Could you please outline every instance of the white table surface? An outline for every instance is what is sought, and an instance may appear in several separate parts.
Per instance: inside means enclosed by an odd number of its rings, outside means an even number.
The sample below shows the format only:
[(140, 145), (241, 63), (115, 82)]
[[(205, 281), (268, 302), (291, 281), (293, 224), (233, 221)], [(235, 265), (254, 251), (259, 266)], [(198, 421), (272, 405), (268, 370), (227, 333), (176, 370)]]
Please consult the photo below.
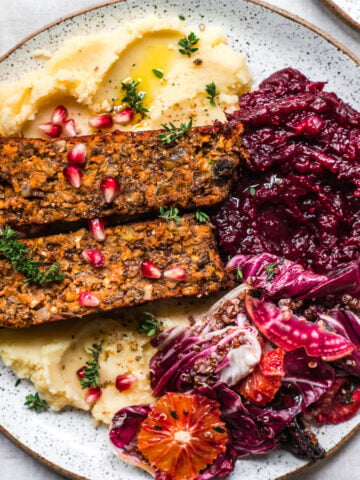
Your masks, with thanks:
[[(44, 25), (62, 16), (83, 8), (100, 3), (92, 0), (0, 0), (0, 56), (22, 39)], [(319, 0), (267, 0), (269, 3), (292, 12), (318, 26), (327, 32), (350, 49), (360, 58), (360, 33), (341, 21)], [(339, 452), (330, 458), (318, 464), (307, 472), (294, 476), (292, 480), (355, 480), (360, 478), (360, 432)], [(63, 480), (65, 478), (53, 472), (29, 456), (0, 434), (0, 480)]]

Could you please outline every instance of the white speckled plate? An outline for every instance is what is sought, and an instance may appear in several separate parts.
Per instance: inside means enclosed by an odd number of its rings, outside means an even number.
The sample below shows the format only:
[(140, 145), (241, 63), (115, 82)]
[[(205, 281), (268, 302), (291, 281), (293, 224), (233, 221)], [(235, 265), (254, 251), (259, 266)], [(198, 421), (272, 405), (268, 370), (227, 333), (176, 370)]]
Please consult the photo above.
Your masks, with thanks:
[[(133, 20), (152, 13), (161, 16), (185, 15), (188, 22), (196, 24), (202, 23), (219, 25), (225, 30), (233, 47), (246, 54), (256, 83), (277, 69), (289, 66), (297, 67), (313, 79), (328, 81), (328, 89), (341, 93), (342, 97), (356, 107), (360, 107), (360, 68), (355, 57), (321, 31), (297, 18), (256, 1), (206, 0), (130, 0), (123, 2), (111, 3), (61, 20), (44, 29), (18, 46), (0, 60), (0, 81), (11, 80), (38, 66), (29, 54), (36, 49), (55, 49), (69, 36), (116, 28), (124, 19)], [(149, 478), (147, 474), (123, 463), (114, 456), (108, 444), (106, 428), (94, 429), (89, 414), (71, 410), (60, 413), (48, 412), (38, 415), (28, 411), (23, 404), (25, 395), (29, 392), (29, 385), (24, 381), (15, 389), (15, 378), (9, 370), (0, 364), (0, 429), (20, 446), (61, 473), (75, 479), (100, 480), (136, 480)], [(276, 451), (268, 455), (249, 458), (238, 462), (231, 479), (243, 478), (267, 480), (281, 479), (305, 467), (308, 463), (282, 451)], [(341, 425), (322, 429), (319, 436), (322, 445), (330, 453), (343, 444), (360, 426), (359, 416)]]
[(354, 27), (360, 29), (360, 0), (325, 0), (326, 3), (341, 17), (349, 23)]

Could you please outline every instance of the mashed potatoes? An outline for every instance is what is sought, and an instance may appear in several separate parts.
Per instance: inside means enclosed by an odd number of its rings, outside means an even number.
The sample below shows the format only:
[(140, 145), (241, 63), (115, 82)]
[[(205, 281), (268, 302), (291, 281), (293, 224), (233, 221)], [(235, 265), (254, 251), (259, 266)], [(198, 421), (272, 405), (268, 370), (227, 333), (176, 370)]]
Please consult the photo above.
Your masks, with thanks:
[[(34, 384), (35, 388), (54, 410), (59, 410), (67, 406), (71, 406), (85, 410), (90, 409), (85, 400), (87, 389), (82, 389), (76, 371), (92, 358), (88, 351), (94, 343), (104, 341), (99, 361), (100, 367), (100, 381), (102, 396), (90, 410), (96, 421), (109, 424), (114, 413), (124, 406), (151, 402), (153, 399), (149, 379), (149, 360), (155, 351), (150, 344), (150, 339), (146, 334), (138, 332), (139, 320), (144, 317), (143, 306), (123, 310), (112, 318), (76, 319), (19, 330), (0, 330), (0, 355), (6, 365), (12, 368), (19, 378), (29, 378)], [(146, 311), (153, 312), (164, 330), (175, 325), (187, 324), (189, 314), (199, 314), (205, 312), (215, 299), (190, 299), (163, 301), (146, 307)], [(136, 376), (136, 381), (129, 390), (120, 393), (115, 387), (116, 376), (130, 374)]]
[[(42, 70), (28, 73), (14, 83), (0, 84), (0, 135), (39, 136), (38, 124), (48, 122), (55, 105), (65, 105), (81, 134), (91, 133), (87, 118), (98, 113), (110, 112), (122, 107), (121, 103), (124, 93), (121, 89), (121, 82), (130, 79), (140, 83), (139, 88), (145, 92), (144, 107), (150, 111), (143, 119), (139, 116), (124, 129), (154, 129), (170, 121), (177, 123), (192, 117), (194, 125), (204, 125), (216, 120), (225, 120), (224, 109), (230, 110), (237, 107), (239, 96), (250, 89), (251, 79), (244, 57), (226, 44), (226, 37), (220, 29), (212, 27), (196, 29), (177, 19), (148, 18), (143, 20), (127, 24), (111, 32), (71, 38), (44, 63)], [(147, 336), (137, 331), (138, 319), (144, 306), (123, 311), (114, 317), (64, 321), (19, 331), (0, 330), (0, 354), (6, 365), (11, 367), (20, 378), (29, 378), (55, 411), (70, 406), (90, 410), (85, 400), (87, 391), (81, 388), (76, 371), (91, 359), (88, 348), (104, 340), (100, 363), (102, 396), (91, 410), (97, 421), (109, 423), (114, 413), (123, 406), (148, 402), (152, 400), (148, 368), (149, 361), (154, 352)], [(197, 300), (195, 304), (188, 300), (157, 303), (145, 308), (154, 312), (164, 328), (187, 321), (188, 314), (203, 310), (215, 300)], [(178, 41), (192, 31), (199, 37), (198, 50), (189, 57), (179, 53)], [(130, 390), (121, 393), (115, 389), (115, 378), (122, 374), (134, 374), (137, 380)], [(211, 105), (205, 87), (214, 81), (216, 88), (215, 106)], [(164, 76), (160, 78), (154, 74), (153, 69), (161, 70)]]
[[(138, 89), (145, 92), (144, 105), (150, 112), (144, 119), (138, 118), (138, 123), (129, 125), (127, 129), (155, 129), (170, 121), (179, 122), (192, 117), (194, 125), (206, 125), (217, 119), (224, 120), (224, 109), (230, 110), (236, 108), (239, 96), (250, 89), (251, 78), (244, 56), (230, 48), (226, 43), (226, 35), (217, 27), (206, 27), (200, 31), (177, 19), (161, 19), (150, 17), (123, 26), (113, 31), (94, 35), (74, 37), (64, 42), (63, 46), (44, 63), (43, 69), (24, 75), (19, 81), (0, 85), (0, 135), (12, 135), (39, 136), (38, 124), (50, 120), (51, 111), (58, 104), (65, 105), (76, 122), (80, 134), (86, 134), (92, 131), (87, 122), (89, 116), (110, 111), (114, 108), (120, 108), (124, 93), (121, 89), (121, 82), (128, 79), (140, 82)], [(198, 50), (189, 57), (179, 53), (178, 41), (193, 30), (200, 40), (196, 46)], [(219, 94), (216, 98), (216, 107), (210, 104), (205, 88), (213, 81)], [(153, 69), (161, 70), (165, 76), (159, 78), (153, 73)]]

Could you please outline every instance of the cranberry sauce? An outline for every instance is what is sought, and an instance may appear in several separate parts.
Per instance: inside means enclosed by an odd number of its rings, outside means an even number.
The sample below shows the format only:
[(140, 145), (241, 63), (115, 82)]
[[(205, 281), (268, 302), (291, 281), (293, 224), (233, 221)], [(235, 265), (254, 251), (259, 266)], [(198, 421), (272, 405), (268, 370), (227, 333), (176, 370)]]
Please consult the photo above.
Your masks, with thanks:
[(339, 263), (357, 258), (360, 253), (360, 114), (347, 105), (333, 93), (323, 92), (324, 83), (312, 82), (299, 72), (292, 69), (285, 69), (274, 74), (262, 83), (257, 91), (244, 95), (240, 101), (240, 110), (229, 116), (229, 121), (241, 121), (244, 125), (243, 145), (247, 153), (239, 169), (239, 178), (230, 196), (222, 205), (212, 219), (217, 228), (220, 243), (225, 253), (231, 256), (237, 253), (252, 254), (270, 252), (296, 261), (321, 273), (328, 271)]

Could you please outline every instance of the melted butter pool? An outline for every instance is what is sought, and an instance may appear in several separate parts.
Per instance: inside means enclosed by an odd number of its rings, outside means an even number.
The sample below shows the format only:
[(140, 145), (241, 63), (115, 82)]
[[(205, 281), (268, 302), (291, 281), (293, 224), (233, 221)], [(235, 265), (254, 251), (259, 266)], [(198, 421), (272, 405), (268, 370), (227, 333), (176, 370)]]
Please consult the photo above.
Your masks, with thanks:
[[(100, 105), (106, 100), (116, 105), (121, 103), (121, 99), (124, 97), (125, 93), (121, 88), (121, 82), (130, 79), (140, 83), (137, 90), (146, 92), (143, 103), (145, 108), (149, 108), (156, 97), (157, 93), (162, 86), (166, 84), (166, 75), (170, 70), (178, 55), (177, 42), (181, 37), (180, 33), (169, 30), (164, 30), (160, 32), (149, 33), (140, 39), (133, 42), (119, 57), (107, 74), (95, 97), (95, 103)], [(164, 74), (164, 78), (160, 79), (153, 73), (153, 69), (161, 70)]]

